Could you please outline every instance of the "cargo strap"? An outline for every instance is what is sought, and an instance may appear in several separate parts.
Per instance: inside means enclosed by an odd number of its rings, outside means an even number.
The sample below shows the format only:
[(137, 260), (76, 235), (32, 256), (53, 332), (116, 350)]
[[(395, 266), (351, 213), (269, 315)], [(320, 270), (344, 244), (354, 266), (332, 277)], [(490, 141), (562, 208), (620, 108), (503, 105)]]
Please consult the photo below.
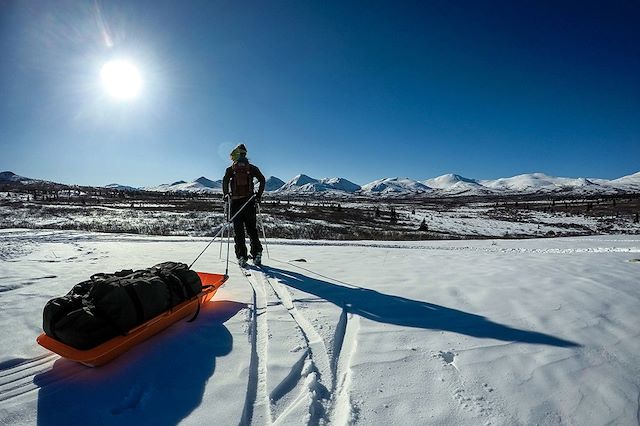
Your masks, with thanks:
[(118, 282), (118, 285), (122, 288), (124, 288), (132, 301), (135, 308), (136, 314), (136, 324), (142, 324), (145, 320), (144, 315), (144, 311), (142, 303), (138, 295), (134, 289), (132, 285), (124, 286)]
[[(187, 321), (188, 323), (195, 321), (195, 320), (198, 316), (200, 311), (201, 305), (200, 299), (200, 295), (198, 295), (198, 302), (196, 311), (192, 318)], [(202, 286), (203, 292), (206, 288), (207, 289), (215, 287), (212, 285)]]

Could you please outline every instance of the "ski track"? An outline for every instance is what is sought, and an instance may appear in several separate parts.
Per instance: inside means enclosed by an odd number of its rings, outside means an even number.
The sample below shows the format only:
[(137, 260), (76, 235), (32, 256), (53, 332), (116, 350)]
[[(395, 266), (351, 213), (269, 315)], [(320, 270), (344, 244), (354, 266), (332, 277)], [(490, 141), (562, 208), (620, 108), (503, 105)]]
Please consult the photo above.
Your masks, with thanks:
[[(357, 347), (357, 335), (360, 325), (359, 317), (348, 312), (348, 307), (343, 307), (334, 335), (332, 356), (331, 358), (322, 337), (311, 323), (296, 307), (286, 287), (277, 280), (269, 279), (268, 274), (261, 271), (259, 275), (264, 284), (270, 286), (277, 297), (295, 322), (302, 333), (308, 347), (306, 355), (311, 365), (311, 371), (317, 372), (317, 376), (305, 377), (306, 385), (302, 392), (289, 408), (284, 410), (279, 418), (275, 422), (282, 420), (286, 423), (288, 414), (292, 412), (294, 408), (306, 400), (309, 405), (310, 418), (308, 423), (313, 424), (319, 423), (323, 418), (331, 423), (342, 424), (348, 424), (354, 416), (354, 411), (350, 396), (351, 380), (351, 370), (350, 366)], [(303, 357), (296, 363), (290, 375), (297, 371), (301, 372)], [(287, 377), (284, 382), (290, 383), (293, 378)]]
[(334, 356), (332, 366), (332, 373), (334, 377), (334, 386), (332, 392), (332, 396), (330, 416), (330, 422), (336, 424), (349, 424), (353, 419), (355, 415), (350, 395), (352, 372), (350, 367), (357, 347), (357, 334), (360, 328), (360, 317), (348, 312), (344, 306), (336, 332), (334, 343)]
[(14, 375), (25, 370), (31, 369), (36, 366), (50, 362), (52, 358), (56, 358), (56, 355), (52, 353), (47, 353), (42, 355), (32, 358), (24, 360), (18, 360), (15, 364), (10, 361), (6, 361), (2, 364), (10, 364), (10, 366), (3, 368), (0, 367), (0, 386), (4, 383), (6, 378), (10, 376)]
[(241, 271), (253, 289), (253, 311), (251, 327), (251, 341), (252, 349), (249, 373), (248, 388), (241, 423), (243, 425), (270, 425), (272, 422), (270, 400), (268, 393), (267, 382), (268, 340), (268, 317), (266, 292), (263, 284), (259, 285), (249, 272)]
[(52, 370), (53, 364), (61, 358), (54, 354), (50, 353), (26, 360), (3, 370), (0, 373), (0, 403), (28, 393), (34, 391), (54, 385), (78, 374), (82, 373), (85, 369), (71, 363), (63, 365), (53, 373)]
[(273, 390), (270, 397), (272, 403), (276, 403), (294, 389), (300, 380), (304, 373), (304, 369), (309, 357), (309, 352), (307, 348), (303, 353), (298, 360), (295, 362), (286, 378), (281, 381)]
[(333, 382), (328, 354), (324, 341), (322, 337), (308, 320), (294, 305), (290, 295), (284, 286), (276, 280), (269, 280), (265, 274), (260, 272), (261, 280), (272, 288), (277, 297), (282, 303), (296, 323), (302, 333), (311, 352), (311, 357), (313, 362), (316, 366), (320, 375), (320, 379), (330, 379), (331, 387)]
[(333, 382), (328, 353), (323, 339), (309, 321), (295, 307), (289, 293), (277, 280), (269, 280), (263, 271), (258, 271), (263, 286), (269, 286), (295, 322), (303, 337), (308, 348), (306, 353), (309, 364), (299, 379), (304, 378), (305, 382), (302, 392), (291, 405), (290, 409), (285, 409), (279, 418), (286, 422), (287, 416), (293, 408), (307, 401), (310, 405), (308, 411), (310, 415), (309, 424), (319, 423), (320, 418), (324, 417), (325, 411), (322, 401), (328, 398), (328, 389), (333, 387), (324, 385), (323, 381)]

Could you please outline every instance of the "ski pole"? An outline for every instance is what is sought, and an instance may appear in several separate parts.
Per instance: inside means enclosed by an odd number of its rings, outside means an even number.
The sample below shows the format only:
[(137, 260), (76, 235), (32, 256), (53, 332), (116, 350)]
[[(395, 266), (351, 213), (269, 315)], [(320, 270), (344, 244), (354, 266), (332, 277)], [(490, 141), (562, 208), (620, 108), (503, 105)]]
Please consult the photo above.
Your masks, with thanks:
[[(227, 208), (226, 195), (223, 199), (223, 214), (225, 221), (228, 219)], [(225, 234), (225, 232), (223, 232), (220, 242), (219, 259), (222, 259), (222, 252)]]
[[(231, 232), (230, 225), (227, 230), (227, 249), (226, 264), (225, 275), (228, 275), (229, 265), (230, 242), (230, 234)], [(229, 198), (227, 198), (227, 209), (226, 213), (227, 221), (230, 222), (229, 217), (230, 215), (231, 203)]]
[[(238, 214), (242, 212), (245, 207), (256, 197), (253, 194), (242, 206), (222, 227), (214, 236), (212, 239), (202, 251), (196, 258), (189, 266), (189, 270), (195, 263), (210, 246), (226, 227), (228, 227)], [(228, 252), (227, 254), (227, 260), (228, 258)]]
[(257, 208), (263, 233), (263, 238), (265, 243), (265, 247), (267, 254), (268, 258), (271, 259), (269, 253), (267, 241), (265, 229), (263, 218), (261, 213), (260, 204), (261, 203), (257, 203)]

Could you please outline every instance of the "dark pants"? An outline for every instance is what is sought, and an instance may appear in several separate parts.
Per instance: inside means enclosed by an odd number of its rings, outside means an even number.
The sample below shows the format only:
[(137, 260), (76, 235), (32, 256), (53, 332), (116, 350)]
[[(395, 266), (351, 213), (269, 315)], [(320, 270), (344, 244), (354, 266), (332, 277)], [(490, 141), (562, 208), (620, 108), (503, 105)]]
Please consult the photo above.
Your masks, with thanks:
[[(233, 219), (234, 232), (235, 252), (237, 258), (243, 257), (247, 258), (247, 250), (245, 242), (245, 227), (250, 240), (250, 252), (253, 257), (262, 252), (262, 246), (260, 242), (256, 222), (256, 204), (253, 200)], [(246, 203), (248, 198), (231, 200), (231, 217)]]

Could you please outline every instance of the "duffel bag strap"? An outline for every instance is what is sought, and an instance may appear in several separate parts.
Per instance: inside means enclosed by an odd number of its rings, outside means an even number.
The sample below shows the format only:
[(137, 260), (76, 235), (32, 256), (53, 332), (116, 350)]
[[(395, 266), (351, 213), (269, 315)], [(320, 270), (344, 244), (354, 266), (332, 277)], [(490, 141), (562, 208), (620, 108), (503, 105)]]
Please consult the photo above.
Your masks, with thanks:
[[(189, 323), (194, 322), (197, 317), (198, 317), (201, 307), (200, 297), (198, 297), (198, 303), (196, 311), (193, 316), (192, 318), (187, 321)], [(214, 287), (213, 285), (205, 285), (207, 286), (203, 286), (203, 290)]]

